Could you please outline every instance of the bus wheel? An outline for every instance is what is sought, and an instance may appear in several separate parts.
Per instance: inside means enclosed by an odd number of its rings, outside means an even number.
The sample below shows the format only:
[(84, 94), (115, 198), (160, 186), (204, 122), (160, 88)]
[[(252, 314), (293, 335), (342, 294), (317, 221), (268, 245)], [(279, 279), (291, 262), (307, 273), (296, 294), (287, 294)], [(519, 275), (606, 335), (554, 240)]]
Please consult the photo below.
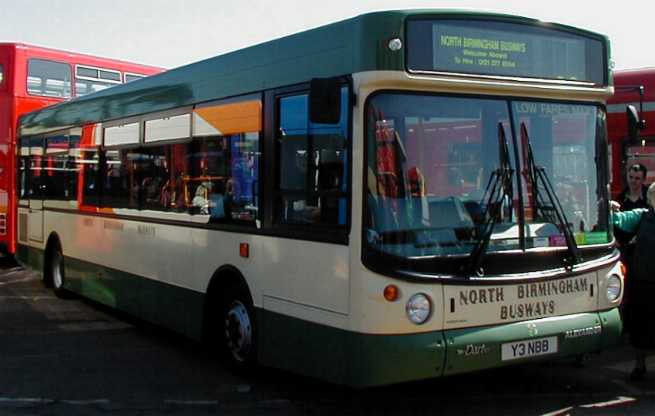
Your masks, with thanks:
[(219, 327), (221, 331), (219, 338), (224, 357), (228, 365), (232, 368), (238, 371), (245, 371), (254, 368), (256, 359), (255, 330), (253, 308), (250, 297), (246, 291), (237, 287), (231, 287), (225, 292), (221, 306), (220, 323)]
[(69, 292), (64, 287), (64, 283), (65, 279), (64, 274), (64, 262), (63, 255), (60, 248), (58, 247), (52, 250), (49, 261), (48, 279), (53, 288), (55, 295), (60, 298), (69, 298), (70, 296)]

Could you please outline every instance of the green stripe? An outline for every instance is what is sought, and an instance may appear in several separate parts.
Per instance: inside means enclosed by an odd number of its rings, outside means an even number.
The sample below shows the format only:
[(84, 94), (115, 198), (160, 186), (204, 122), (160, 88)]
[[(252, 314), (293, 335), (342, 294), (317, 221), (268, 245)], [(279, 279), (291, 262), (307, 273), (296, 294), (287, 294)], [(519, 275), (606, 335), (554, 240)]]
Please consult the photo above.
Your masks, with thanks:
[(355, 387), (363, 387), (438, 377), (442, 373), (445, 354), (445, 345), (441, 332), (410, 335), (367, 335), (316, 324), (268, 311), (260, 311), (258, 322), (261, 322), (259, 358), (263, 364), (283, 369), (335, 383), (349, 385)]
[[(202, 339), (203, 306), (205, 298), (204, 294), (144, 277), (65, 256), (64, 261), (65, 288), (82, 296), (142, 319), (168, 328), (194, 339)], [(37, 271), (43, 271), (44, 251), (21, 245), (18, 249), (18, 260)]]
[[(618, 308), (602, 313), (588, 313), (506, 324), (501, 326), (495, 326), (454, 330), (445, 332), (448, 345), (446, 374), (448, 375), (519, 363), (536, 359), (547, 359), (553, 357), (564, 357), (599, 351), (608, 346), (617, 344), (622, 328)], [(557, 335), (558, 341), (558, 353), (540, 357), (520, 359), (503, 362), (501, 358), (502, 344), (511, 342), (543, 338)], [(597, 328), (602, 327), (601, 333), (571, 337), (566, 337), (566, 331), (590, 328)]]
[(16, 253), (16, 259), (24, 265), (28, 267), (34, 271), (41, 273), (44, 269), (44, 250), (38, 249), (23, 245), (18, 245)]
[[(264, 323), (259, 342), (267, 348), (260, 348), (260, 360), (265, 364), (336, 383), (349, 385), (353, 387), (367, 387), (430, 378), (535, 361), (575, 356), (585, 353), (596, 352), (618, 343), (622, 327), (617, 308), (599, 313), (588, 313), (487, 327), (402, 335), (375, 335), (361, 334), (320, 325), (266, 311), (260, 312), (259, 322)], [(544, 338), (557, 335), (558, 341), (558, 353), (549, 355), (510, 361), (501, 361), (501, 344), (515, 341)], [(603, 330), (599, 333), (566, 338), (566, 331), (597, 327), (601, 325)]]

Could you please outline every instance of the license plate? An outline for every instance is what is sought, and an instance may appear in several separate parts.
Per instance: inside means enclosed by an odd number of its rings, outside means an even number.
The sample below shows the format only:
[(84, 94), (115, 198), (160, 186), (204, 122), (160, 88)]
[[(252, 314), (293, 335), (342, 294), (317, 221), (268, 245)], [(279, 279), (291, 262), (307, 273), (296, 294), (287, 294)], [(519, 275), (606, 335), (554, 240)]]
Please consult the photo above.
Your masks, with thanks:
[(527, 340), (526, 340), (502, 344), (501, 357), (502, 361), (512, 360), (538, 356), (556, 353), (558, 349), (558, 338), (555, 336), (551, 337)]

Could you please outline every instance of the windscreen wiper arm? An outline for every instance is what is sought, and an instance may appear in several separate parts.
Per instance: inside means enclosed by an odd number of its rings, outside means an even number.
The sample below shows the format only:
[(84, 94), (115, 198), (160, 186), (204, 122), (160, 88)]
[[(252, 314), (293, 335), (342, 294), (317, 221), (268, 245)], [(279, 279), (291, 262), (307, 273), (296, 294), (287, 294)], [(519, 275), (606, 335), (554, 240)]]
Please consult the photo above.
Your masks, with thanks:
[[(505, 131), (502, 123), (498, 123), (499, 160), (500, 164), (499, 168), (493, 171), (491, 175), (483, 196), (482, 201), (486, 201), (484, 216), (484, 222), (479, 228), (480, 232), (477, 240), (471, 252), (469, 261), (462, 269), (464, 275), (467, 276), (475, 275), (480, 276), (484, 274), (484, 270), (479, 267), (486, 252), (496, 223), (502, 218), (504, 203), (508, 198), (511, 204), (512, 198), (512, 182), (513, 170), (511, 167), (508, 146)], [(511, 218), (511, 209), (509, 215)]]
[[(525, 124), (521, 122), (521, 135), (522, 143), (527, 152), (527, 164), (526, 168), (529, 180), (532, 187), (532, 197), (534, 213), (549, 222), (558, 225), (564, 235), (568, 250), (568, 255), (564, 259), (564, 264), (565, 268), (569, 269), (575, 264), (581, 261), (579, 251), (572, 232), (568, 225), (568, 221), (560, 201), (556, 194), (544, 167), (536, 165), (530, 139)], [(539, 181), (543, 184), (544, 193), (539, 191)], [(549, 205), (544, 197), (548, 198)]]

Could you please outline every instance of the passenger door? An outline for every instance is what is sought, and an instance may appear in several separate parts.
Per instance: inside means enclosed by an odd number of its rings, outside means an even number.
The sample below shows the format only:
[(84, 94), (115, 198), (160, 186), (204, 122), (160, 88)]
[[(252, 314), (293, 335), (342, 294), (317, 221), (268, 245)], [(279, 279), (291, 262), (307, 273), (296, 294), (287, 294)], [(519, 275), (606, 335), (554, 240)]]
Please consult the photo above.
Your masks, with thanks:
[(28, 239), (33, 242), (41, 243), (44, 241), (43, 206), (43, 194), (45, 183), (44, 166), (43, 161), (44, 157), (43, 138), (30, 138), (29, 141), (29, 174), (27, 196), (29, 200), (28, 221)]
[(309, 98), (307, 89), (289, 89), (277, 92), (269, 101), (275, 110), (273, 131), (268, 132), (274, 140), (267, 142), (266, 153), (271, 171), (267, 171), (265, 189), (272, 190), (268, 198), (266, 219), (278, 238), (269, 257), (274, 260), (269, 274), (277, 277), (265, 291), (264, 308), (304, 318), (321, 315), (329, 321), (349, 314), (349, 291), (348, 204), (348, 154), (350, 147), (348, 141), (348, 87), (343, 85), (341, 97), (341, 120), (334, 124), (316, 124), (309, 120)]

